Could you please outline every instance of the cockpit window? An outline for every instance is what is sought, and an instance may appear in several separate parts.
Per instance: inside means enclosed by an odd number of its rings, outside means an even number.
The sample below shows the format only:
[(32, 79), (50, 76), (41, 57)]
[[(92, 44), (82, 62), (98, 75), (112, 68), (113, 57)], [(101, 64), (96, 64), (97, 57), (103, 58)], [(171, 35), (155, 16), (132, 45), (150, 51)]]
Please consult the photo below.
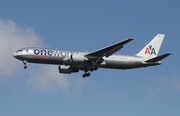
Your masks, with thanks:
[(15, 53), (21, 52), (24, 50), (19, 50)]

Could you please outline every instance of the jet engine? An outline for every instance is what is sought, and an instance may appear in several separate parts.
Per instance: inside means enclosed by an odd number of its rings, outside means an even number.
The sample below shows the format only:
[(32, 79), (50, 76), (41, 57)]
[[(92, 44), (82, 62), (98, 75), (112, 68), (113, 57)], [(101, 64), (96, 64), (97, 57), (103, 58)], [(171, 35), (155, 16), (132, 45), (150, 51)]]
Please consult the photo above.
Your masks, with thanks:
[(59, 73), (69, 74), (77, 72), (79, 72), (79, 70), (77, 69), (71, 68), (73, 67), (62, 65), (60, 65), (59, 68)]
[(63, 59), (64, 63), (68, 64), (71, 63), (75, 64), (78, 63), (85, 63), (83, 62), (88, 61), (88, 58), (87, 58), (82, 55), (71, 55), (70, 57), (66, 58)]

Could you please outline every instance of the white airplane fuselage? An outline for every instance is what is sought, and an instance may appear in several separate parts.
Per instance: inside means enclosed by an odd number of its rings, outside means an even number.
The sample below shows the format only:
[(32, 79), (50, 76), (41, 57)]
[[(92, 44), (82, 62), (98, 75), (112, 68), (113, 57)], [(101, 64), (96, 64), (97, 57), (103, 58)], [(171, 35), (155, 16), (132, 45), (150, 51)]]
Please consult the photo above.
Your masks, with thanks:
[[(87, 59), (83, 57), (87, 54), (89, 53), (87, 52), (74, 51), (62, 50), (55, 49), (39, 48), (24, 48), (20, 50), (13, 54), (13, 56), (20, 60), (32, 63), (50, 64), (61, 65), (71, 65), (71, 67), (80, 68), (80, 69), (86, 67), (91, 67), (92, 63), (85, 60)], [(102, 57), (104, 61), (97, 67), (101, 68), (105, 68), (120, 69), (130, 69), (135, 68), (144, 67), (161, 64), (161, 62), (149, 63), (142, 62), (146, 60), (146, 58), (143, 58), (138, 56), (124, 55), (114, 54), (110, 56), (106, 58), (107, 57)], [(74, 55), (77, 56), (79, 56), (77, 61), (69, 61), (69, 58)]]
[(133, 40), (133, 39), (129, 38), (125, 40), (95, 51), (91, 52), (83, 52), (71, 50), (67, 50), (51, 49), (43, 48), (29, 47), (21, 49), (17, 51), (13, 54), (14, 57), (22, 61), (23, 61), (25, 70), (27, 67), (27, 62), (34, 63), (48, 64), (52, 64), (59, 65), (59, 72), (62, 73), (68, 74), (72, 73), (77, 72), (80, 70), (84, 71), (83, 77), (90, 76), (90, 75), (89, 71), (93, 71), (98, 69), (99, 68), (121, 69), (128, 69), (144, 67), (152, 66), (156, 65), (160, 65), (161, 63), (160, 61), (170, 55), (172, 53), (168, 53), (158, 56), (157, 56), (163, 40), (165, 35), (163, 34), (159, 34), (151, 40), (139, 53), (133, 56), (131, 55), (127, 55), (113, 54), (116, 52), (121, 49), (124, 45)]

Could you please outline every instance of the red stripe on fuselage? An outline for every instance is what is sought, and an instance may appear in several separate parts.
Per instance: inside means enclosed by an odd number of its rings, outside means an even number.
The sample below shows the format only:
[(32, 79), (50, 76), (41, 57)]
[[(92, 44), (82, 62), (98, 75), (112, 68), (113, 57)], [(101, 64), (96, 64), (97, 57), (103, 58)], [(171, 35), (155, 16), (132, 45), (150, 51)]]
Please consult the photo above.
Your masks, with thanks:
[(34, 58), (45, 59), (49, 59), (51, 57), (47, 56), (35, 55), (34, 54)]

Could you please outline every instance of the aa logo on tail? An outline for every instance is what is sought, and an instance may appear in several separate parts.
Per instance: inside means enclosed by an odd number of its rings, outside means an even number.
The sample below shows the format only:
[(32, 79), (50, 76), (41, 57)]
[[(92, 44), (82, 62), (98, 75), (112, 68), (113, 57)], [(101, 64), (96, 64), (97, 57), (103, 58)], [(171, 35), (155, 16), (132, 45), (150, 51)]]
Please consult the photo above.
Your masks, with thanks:
[(145, 52), (145, 54), (153, 55), (152, 54), (156, 55), (156, 51), (155, 50), (152, 46), (153, 45), (149, 45), (149, 47), (146, 47)]

